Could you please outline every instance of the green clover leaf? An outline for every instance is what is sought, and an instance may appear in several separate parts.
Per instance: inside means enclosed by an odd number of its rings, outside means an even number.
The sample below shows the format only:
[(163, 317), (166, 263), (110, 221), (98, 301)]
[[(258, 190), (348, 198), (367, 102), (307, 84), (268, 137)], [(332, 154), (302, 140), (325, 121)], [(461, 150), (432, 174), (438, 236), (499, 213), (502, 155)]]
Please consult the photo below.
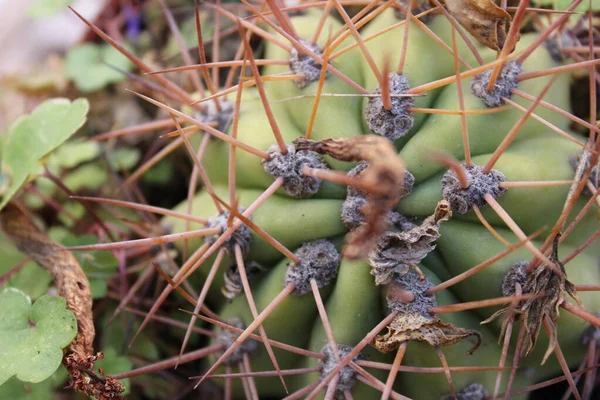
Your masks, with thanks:
[(60, 366), (63, 356), (62, 349), (69, 345), (77, 333), (77, 324), (74, 314), (66, 308), (66, 299), (56, 296), (44, 296), (40, 298), (32, 305), (30, 300), (22, 291), (12, 288), (8, 288), (0, 293), (0, 361), (0, 385), (15, 375), (19, 380), (34, 383), (43, 381), (52, 375)]
[(34, 110), (32, 114), (19, 118), (11, 127), (3, 142), (0, 160), (0, 197), (2, 197), (0, 204), (0, 211), (27, 181), (29, 177), (40, 172), (42, 159), (64, 142), (71, 136), (85, 123), (89, 105), (87, 99), (78, 99), (72, 102), (67, 99), (52, 99), (44, 102)]
[(108, 45), (99, 45), (87, 43), (73, 48), (68, 53), (66, 57), (66, 74), (67, 78), (73, 81), (79, 90), (87, 93), (99, 90), (110, 84), (120, 82), (124, 80), (126, 76), (122, 71), (130, 72), (133, 68), (133, 63), (119, 52), (119, 51)]

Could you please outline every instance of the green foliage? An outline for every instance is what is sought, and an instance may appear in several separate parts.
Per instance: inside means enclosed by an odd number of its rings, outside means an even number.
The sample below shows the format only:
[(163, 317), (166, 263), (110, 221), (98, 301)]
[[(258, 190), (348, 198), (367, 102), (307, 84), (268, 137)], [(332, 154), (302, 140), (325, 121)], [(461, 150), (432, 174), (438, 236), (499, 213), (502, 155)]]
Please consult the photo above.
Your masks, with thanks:
[[(39, 267), (33, 261), (28, 262), (17, 271), (11, 274), (5, 284), (9, 287), (12, 287), (21, 290), (26, 293), (32, 298), (36, 299), (46, 293), (48, 288), (52, 281), (50, 275)], [(0, 235), (0, 276), (3, 276), (19, 263), (24, 260), (25, 256), (16, 248), (12, 244), (1, 232)]]
[[(180, 29), (181, 36), (187, 48), (192, 48), (197, 45), (197, 35), (195, 22), (195, 18), (190, 18), (181, 24)], [(208, 18), (206, 14), (201, 14), (202, 22), (202, 28), (203, 40), (209, 40), (213, 37), (214, 31), (214, 27), (212, 21)], [(171, 37), (165, 47), (165, 53), (167, 57), (172, 57), (179, 54), (179, 47), (174, 36)]]
[(80, 166), (66, 176), (63, 182), (70, 190), (76, 192), (83, 189), (96, 190), (106, 183), (108, 175), (105, 169), (97, 163), (93, 163)]
[[(82, 169), (89, 168), (89, 164), (81, 165), (97, 159), (101, 151), (101, 147), (97, 142), (77, 140), (70, 140), (59, 147), (49, 156), (46, 165), (47, 168), (53, 175), (63, 177), (63, 183), (73, 191), (76, 191), (83, 187), (94, 189), (106, 182), (106, 172), (99, 166), (94, 166), (101, 171), (94, 175), (83, 177), (79, 177), (86, 172)], [(53, 198), (58, 188), (51, 180), (45, 179), (36, 181), (35, 186), (37, 190), (47, 197)], [(37, 209), (46, 205), (45, 201), (40, 196), (33, 194), (26, 194), (25, 199), (26, 205), (31, 208)], [(100, 179), (94, 177), (100, 175)]]
[(36, 0), (28, 9), (28, 13), (31, 17), (38, 18), (42, 18), (51, 16), (59, 12), (67, 9), (67, 6), (71, 4), (74, 0)]
[(65, 168), (74, 168), (83, 163), (93, 160), (99, 156), (101, 149), (98, 142), (77, 140), (72, 140), (61, 145), (52, 155), (48, 164), (59, 166)]
[(0, 386), (0, 398), (19, 400), (44, 400), (52, 398), (54, 388), (51, 378), (49, 378), (37, 384), (28, 383), (19, 381), (17, 378), (13, 377)]
[(121, 71), (130, 72), (133, 68), (133, 63), (121, 54), (119, 51), (108, 45), (99, 45), (87, 43), (73, 48), (68, 52), (66, 59), (66, 76), (75, 83), (78, 89), (85, 93), (93, 92), (101, 89), (110, 84), (123, 81), (126, 77)]
[(107, 159), (112, 169), (119, 171), (124, 169), (128, 170), (134, 167), (138, 163), (141, 158), (141, 152), (139, 149), (128, 147), (120, 147), (113, 150), (107, 151)]
[(87, 99), (78, 99), (72, 102), (67, 99), (56, 98), (46, 101), (36, 108), (31, 115), (20, 117), (10, 128), (4, 140), (0, 162), (0, 195), (2, 199), (0, 203), (0, 210), (6, 205), (26, 182), (29, 177), (40, 172), (42, 159), (64, 142), (71, 136), (85, 123), (89, 105)]
[(148, 170), (148, 172), (143, 175), (141, 179), (144, 183), (159, 185), (163, 184), (167, 184), (172, 178), (175, 172), (173, 163), (167, 160), (156, 165)]
[[(76, 257), (89, 280), (93, 298), (101, 298), (105, 296), (107, 291), (106, 281), (116, 272), (118, 265), (118, 261), (111, 252), (103, 251), (77, 251), (72, 253)], [(68, 246), (88, 245), (97, 243), (97, 239), (95, 235), (75, 236), (68, 234), (61, 241), (63, 245)]]
[(0, 399), (23, 400), (44, 400), (51, 399), (54, 391), (64, 385), (66, 379), (68, 374), (65, 368), (61, 366), (52, 376), (38, 383), (21, 382), (16, 377), (12, 377), (0, 386)]
[[(160, 357), (159, 349), (152, 337), (150, 332), (143, 331), (128, 348), (131, 332), (136, 332), (139, 327), (139, 321), (131, 325), (130, 322), (133, 316), (126, 313), (121, 314), (113, 321), (109, 324), (109, 316), (115, 310), (111, 309), (102, 321), (104, 327), (100, 344), (100, 348), (104, 348), (113, 347), (117, 349), (127, 349), (127, 355), (131, 355), (153, 361), (157, 361)], [(121, 317), (126, 316), (125, 323)]]
[(66, 299), (56, 296), (43, 296), (32, 305), (30, 300), (21, 290), (9, 288), (0, 293), (0, 350), (0, 385), (15, 374), (20, 381), (31, 382), (41, 382), (53, 374), (60, 365), (63, 355), (62, 349), (66, 347), (73, 339), (77, 332), (77, 322), (72, 312), (66, 309)]

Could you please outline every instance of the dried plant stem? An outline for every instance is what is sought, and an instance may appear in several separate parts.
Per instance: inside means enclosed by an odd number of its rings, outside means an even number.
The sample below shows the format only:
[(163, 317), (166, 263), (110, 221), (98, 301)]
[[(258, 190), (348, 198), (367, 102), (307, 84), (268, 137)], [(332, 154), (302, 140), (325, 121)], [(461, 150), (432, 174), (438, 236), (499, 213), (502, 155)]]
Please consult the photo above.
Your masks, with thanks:
[(55, 251), (58, 245), (39, 229), (22, 208), (14, 203), (9, 203), (0, 214), (0, 224), (7, 237), (23, 252), (51, 275), (61, 297), (65, 298), (67, 307), (74, 315), (77, 322), (77, 334), (64, 353), (63, 362), (71, 377), (70, 387), (77, 391), (89, 394), (93, 393), (109, 396), (105, 398), (121, 399), (124, 389), (120, 383), (113, 379), (100, 377), (93, 371), (94, 363), (102, 354), (94, 355), (93, 343), (95, 335), (92, 307), (92, 298), (88, 279), (78, 262), (72, 253), (64, 251)]

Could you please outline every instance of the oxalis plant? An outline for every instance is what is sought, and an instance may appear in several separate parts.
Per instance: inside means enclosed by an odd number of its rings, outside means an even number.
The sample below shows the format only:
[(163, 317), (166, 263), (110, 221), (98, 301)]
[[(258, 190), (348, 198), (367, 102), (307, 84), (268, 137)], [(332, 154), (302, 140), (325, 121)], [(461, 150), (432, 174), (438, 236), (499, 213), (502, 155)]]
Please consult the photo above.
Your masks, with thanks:
[[(167, 4), (157, 1), (180, 47), (185, 66), (157, 70), (73, 10), (91, 30), (131, 60), (149, 84), (132, 94), (160, 110), (165, 120), (102, 135), (94, 140), (108, 140), (167, 128), (160, 140), (166, 148), (125, 178), (123, 186), (135, 190), (137, 179), (176, 147), (192, 164), (187, 199), (172, 209), (145, 203), (140, 197), (73, 197), (88, 207), (101, 203), (115, 209), (163, 216), (152, 228), (135, 230), (137, 237), (122, 241), (103, 233), (103, 243), (72, 246), (55, 244), (25, 217), (26, 211), (14, 200), (1, 213), (5, 235), (38, 264), (50, 271), (78, 327), (77, 337), (66, 328), (54, 347), (63, 348), (72, 388), (103, 399), (123, 397), (121, 380), (186, 372), (186, 390), (202, 389), (207, 398), (473, 399), (526, 398), (534, 390), (552, 385), (555, 398), (591, 399), (598, 394), (597, 380), (600, 300), (599, 193), (600, 172), (596, 90), (595, 3), (568, 2), (414, 1), (245, 2), (241, 5), (194, 3), (195, 51), (188, 50)], [(144, 271), (122, 269), (127, 278), (112, 317), (125, 311), (141, 318), (133, 328), (132, 347), (155, 327), (180, 328), (161, 349), (162, 358), (111, 376), (93, 364), (103, 355), (92, 352), (94, 334), (88, 281), (75, 259), (67, 262), (72, 278), (56, 267), (80, 252), (110, 251), (121, 256), (123, 265), (152, 248), (154, 255), (143, 260)], [(230, 34), (239, 35), (239, 46), (231, 60), (218, 60), (218, 34), (208, 63), (200, 12), (213, 14), (217, 33), (221, 22), (228, 21)], [(570, 90), (575, 73), (589, 75), (589, 111), (586, 120), (571, 111)], [(14, 290), (3, 292), (0, 302), (24, 309), (48, 307), (43, 297), (32, 305)], [(69, 318), (62, 304), (53, 307)], [(73, 346), (85, 338), (85, 348)]]

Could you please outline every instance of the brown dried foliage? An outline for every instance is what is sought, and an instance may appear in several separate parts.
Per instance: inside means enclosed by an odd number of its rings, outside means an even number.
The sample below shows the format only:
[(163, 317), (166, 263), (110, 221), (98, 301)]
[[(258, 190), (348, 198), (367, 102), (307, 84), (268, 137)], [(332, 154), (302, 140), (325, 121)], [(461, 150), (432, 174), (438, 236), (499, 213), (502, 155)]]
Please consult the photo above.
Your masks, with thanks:
[(71, 380), (67, 388), (69, 388), (100, 400), (108, 400), (123, 399), (122, 393), (126, 390), (118, 380), (108, 377), (103, 377), (103, 371), (99, 369), (100, 375), (96, 374), (94, 370), (94, 363), (99, 359), (104, 359), (103, 353), (99, 352), (95, 356), (83, 357), (76, 353), (71, 353), (64, 357), (63, 362), (70, 374)]
[(389, 352), (397, 349), (403, 342), (412, 341), (416, 341), (425, 342), (436, 348), (453, 345), (470, 336), (474, 336), (478, 342), (466, 353), (471, 354), (481, 345), (481, 337), (480, 333), (474, 330), (466, 329), (443, 321), (437, 317), (429, 319), (421, 318), (418, 316), (406, 314), (398, 317), (387, 327), (388, 332), (375, 338), (372, 344), (379, 352)]
[[(525, 329), (525, 335), (521, 353), (522, 357), (528, 356), (534, 349), (542, 325), (546, 316), (552, 324), (552, 331), (548, 348), (542, 361), (543, 365), (554, 349), (557, 344), (557, 335), (555, 323), (559, 318), (559, 307), (565, 300), (565, 293), (569, 294), (578, 304), (582, 305), (576, 291), (575, 285), (566, 279), (566, 272), (563, 264), (558, 258), (557, 249), (560, 236), (558, 234), (554, 240), (553, 251), (550, 260), (555, 264), (554, 268), (547, 265), (541, 265), (529, 273), (522, 289), (522, 294), (532, 294), (534, 297), (521, 301), (515, 310), (518, 314), (521, 321), (524, 321)], [(508, 307), (495, 313), (483, 323), (489, 322), (513, 309)], [(507, 317), (503, 323), (502, 332), (504, 332), (509, 319)]]
[(446, 5), (448, 10), (457, 21), (482, 44), (494, 50), (499, 51), (503, 48), (512, 19), (508, 12), (495, 4), (493, 0), (445, 0)]
[(438, 203), (434, 214), (425, 219), (422, 224), (408, 231), (400, 232), (385, 232), (378, 241), (375, 249), (369, 256), (369, 263), (373, 268), (371, 272), (375, 277), (376, 285), (387, 284), (392, 280), (395, 274), (404, 274), (413, 269), (418, 268), (418, 264), (435, 248), (434, 242), (440, 237), (440, 224), (450, 218), (452, 214), (449, 203), (443, 200)]
[(375, 135), (363, 135), (349, 138), (333, 138), (320, 141), (314, 141), (303, 137), (296, 139), (293, 143), (298, 150), (306, 150), (328, 155), (338, 160), (351, 162), (366, 161), (370, 164), (356, 179), (360, 184), (356, 186), (367, 194), (368, 204), (361, 210), (365, 217), (365, 223), (351, 232), (348, 236), (343, 253), (345, 258), (350, 259), (365, 258), (374, 247), (380, 237), (389, 227), (389, 223), (386, 217), (387, 213), (394, 207), (404, 194), (405, 165), (398, 155), (393, 145), (385, 138)]
[(102, 400), (119, 398), (124, 389), (118, 381), (102, 378), (102, 391), (99, 385), (98, 376), (92, 373), (95, 360), (102, 356), (94, 355), (93, 348), (93, 342), (95, 335), (95, 330), (93, 322), (92, 303), (89, 281), (78, 262), (71, 252), (62, 250), (60, 245), (51, 240), (44, 232), (40, 230), (27, 213), (19, 206), (14, 203), (9, 203), (0, 214), (0, 224), (5, 233), (18, 249), (27, 255), (52, 276), (59, 295), (66, 299), (67, 308), (74, 313), (78, 327), (77, 335), (65, 351), (63, 362), (72, 378), (70, 386), (76, 390), (90, 395), (105, 393), (97, 398)]
[[(455, 344), (470, 336), (474, 336), (478, 342), (466, 353), (471, 354), (481, 345), (481, 335), (477, 331), (463, 328), (441, 320), (438, 316), (429, 312), (430, 308), (436, 304), (435, 295), (428, 295), (426, 291), (432, 285), (426, 278), (413, 274), (411, 278), (409, 275), (393, 281), (388, 288), (388, 305), (399, 314), (387, 327), (388, 332), (375, 338), (371, 344), (380, 352), (389, 352), (395, 350), (404, 342), (413, 341), (425, 342), (436, 348)], [(403, 296), (398, 294), (406, 290), (411, 290), (414, 296), (411, 301), (407, 301)], [(402, 279), (407, 277), (410, 279)]]

